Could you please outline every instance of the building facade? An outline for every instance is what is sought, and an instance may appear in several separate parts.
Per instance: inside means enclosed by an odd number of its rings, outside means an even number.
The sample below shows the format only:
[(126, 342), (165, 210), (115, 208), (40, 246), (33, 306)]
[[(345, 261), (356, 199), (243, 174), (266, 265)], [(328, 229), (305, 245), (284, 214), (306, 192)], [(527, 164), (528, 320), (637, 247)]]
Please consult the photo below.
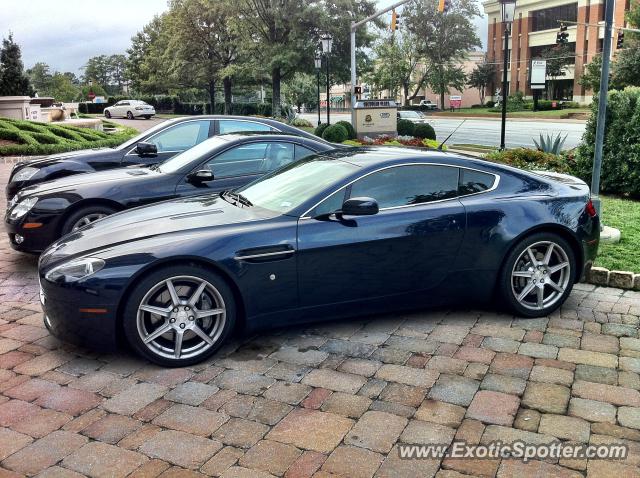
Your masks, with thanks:
[[(510, 95), (520, 90), (526, 97), (531, 97), (533, 93), (529, 84), (529, 72), (531, 60), (539, 57), (541, 53), (556, 44), (556, 36), (560, 28), (561, 21), (576, 22), (577, 24), (567, 23), (568, 45), (573, 53), (572, 58), (567, 55), (567, 65), (564, 69), (564, 75), (554, 79), (554, 98), (547, 87), (543, 95), (549, 99), (564, 99), (584, 103), (590, 103), (594, 93), (585, 89), (578, 83), (585, 66), (602, 51), (604, 38), (604, 0), (518, 0), (510, 36), (507, 54), (508, 64), (508, 91)], [(505, 25), (501, 22), (501, 8), (499, 1), (491, 0), (483, 4), (484, 10), (488, 17), (487, 61), (495, 63), (497, 72), (495, 84), (490, 92), (495, 95), (496, 89), (501, 87), (503, 70)], [(624, 25), (625, 12), (629, 9), (629, 0), (617, 0), (615, 5), (614, 26), (619, 27)], [(612, 47), (615, 53), (617, 31), (614, 27)]]

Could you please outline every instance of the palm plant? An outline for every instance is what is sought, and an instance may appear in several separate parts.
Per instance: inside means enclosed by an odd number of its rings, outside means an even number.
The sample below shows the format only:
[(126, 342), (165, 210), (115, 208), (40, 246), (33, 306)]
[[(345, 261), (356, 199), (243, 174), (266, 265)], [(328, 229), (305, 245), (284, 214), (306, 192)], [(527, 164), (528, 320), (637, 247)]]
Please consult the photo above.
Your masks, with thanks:
[(547, 134), (545, 138), (541, 133), (539, 142), (533, 139), (533, 141), (539, 151), (556, 155), (560, 154), (563, 146), (568, 135), (564, 135), (564, 139), (559, 132), (557, 135), (551, 135)]

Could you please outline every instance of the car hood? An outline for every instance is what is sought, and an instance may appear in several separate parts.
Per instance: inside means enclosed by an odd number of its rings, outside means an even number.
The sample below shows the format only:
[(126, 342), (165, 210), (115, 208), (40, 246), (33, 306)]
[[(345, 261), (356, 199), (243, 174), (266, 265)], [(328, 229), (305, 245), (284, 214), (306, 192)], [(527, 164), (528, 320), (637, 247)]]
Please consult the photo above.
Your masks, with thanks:
[(102, 155), (116, 152), (113, 148), (96, 148), (62, 153), (51, 155), (41, 158), (33, 159), (22, 162), (19, 163), (20, 168), (25, 167), (38, 167), (65, 160), (76, 160), (81, 161), (90, 159), (97, 155), (103, 156)]
[(65, 236), (53, 244), (42, 254), (41, 265), (49, 264), (71, 256), (83, 255), (99, 250), (116, 246), (125, 243), (131, 243), (158, 236), (167, 236), (178, 233), (183, 237), (190, 234), (195, 234), (204, 230), (228, 225), (260, 221), (276, 217), (279, 213), (256, 207), (241, 207), (228, 202), (217, 194), (209, 194), (166, 201), (133, 209), (112, 215)]
[(81, 187), (116, 181), (134, 181), (146, 177), (156, 177), (161, 173), (149, 168), (129, 167), (109, 170), (98, 172), (92, 172), (84, 174), (78, 174), (49, 181), (29, 186), (21, 190), (17, 195), (18, 201), (26, 196), (34, 196), (46, 195), (57, 192), (73, 190)]

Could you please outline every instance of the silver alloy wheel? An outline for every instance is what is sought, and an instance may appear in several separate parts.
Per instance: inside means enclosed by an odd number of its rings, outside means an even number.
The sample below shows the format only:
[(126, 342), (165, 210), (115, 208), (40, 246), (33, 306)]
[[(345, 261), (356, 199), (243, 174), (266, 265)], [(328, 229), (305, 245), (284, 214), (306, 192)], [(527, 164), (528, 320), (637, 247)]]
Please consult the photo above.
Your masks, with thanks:
[(529, 246), (522, 251), (515, 263), (511, 275), (512, 292), (519, 304), (528, 309), (535, 310), (542, 310), (555, 304), (563, 295), (569, 283), (571, 272), (571, 266), (567, 253), (559, 244), (549, 241), (540, 241)]
[(142, 342), (152, 353), (165, 358), (182, 359), (198, 356), (214, 346), (222, 334), (226, 320), (226, 307), (221, 294), (211, 283), (201, 278), (190, 276), (175, 276), (162, 281), (151, 288), (143, 298), (138, 308), (137, 319), (137, 329)]
[(107, 213), (92, 213), (84, 216), (74, 223), (73, 228), (72, 226), (72, 231), (75, 231), (87, 225), (107, 216)]

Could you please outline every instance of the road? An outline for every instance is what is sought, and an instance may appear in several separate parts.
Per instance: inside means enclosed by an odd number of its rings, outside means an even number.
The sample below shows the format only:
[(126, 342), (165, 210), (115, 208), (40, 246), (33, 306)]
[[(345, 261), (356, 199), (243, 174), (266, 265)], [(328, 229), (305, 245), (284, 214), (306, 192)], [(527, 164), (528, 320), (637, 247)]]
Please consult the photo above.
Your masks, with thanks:
[[(508, 120), (506, 133), (507, 147), (534, 147), (533, 138), (538, 139), (540, 134), (557, 134), (568, 135), (563, 148), (572, 148), (578, 145), (585, 130), (585, 123), (565, 121)], [(479, 144), (489, 146), (500, 146), (500, 121), (492, 119), (479, 119), (475, 118), (466, 120), (449, 140), (447, 144)], [(429, 121), (435, 129), (438, 141), (442, 141), (462, 123), (463, 119), (430, 117)], [(134, 120), (120, 119), (112, 119), (116, 122), (143, 131), (165, 120), (155, 118), (150, 120), (138, 119)], [(332, 122), (343, 120), (350, 121), (350, 114), (339, 113), (331, 115)], [(306, 113), (299, 115), (316, 125), (317, 115)]]
[[(533, 139), (538, 139), (540, 134), (557, 134), (568, 135), (563, 148), (572, 148), (578, 145), (585, 130), (585, 123), (568, 121), (552, 121), (508, 120), (506, 128), (506, 147), (535, 147)], [(448, 141), (449, 144), (479, 144), (489, 146), (500, 146), (500, 130), (501, 124), (500, 120), (475, 118), (466, 120)], [(458, 118), (445, 118), (429, 117), (429, 123), (434, 127), (438, 141), (442, 141), (460, 125), (463, 120)], [(331, 118), (332, 122), (343, 120), (350, 121), (350, 114), (332, 114)], [(301, 116), (315, 124), (317, 123), (317, 115), (311, 114), (302, 114)], [(323, 121), (327, 117), (323, 115)]]

